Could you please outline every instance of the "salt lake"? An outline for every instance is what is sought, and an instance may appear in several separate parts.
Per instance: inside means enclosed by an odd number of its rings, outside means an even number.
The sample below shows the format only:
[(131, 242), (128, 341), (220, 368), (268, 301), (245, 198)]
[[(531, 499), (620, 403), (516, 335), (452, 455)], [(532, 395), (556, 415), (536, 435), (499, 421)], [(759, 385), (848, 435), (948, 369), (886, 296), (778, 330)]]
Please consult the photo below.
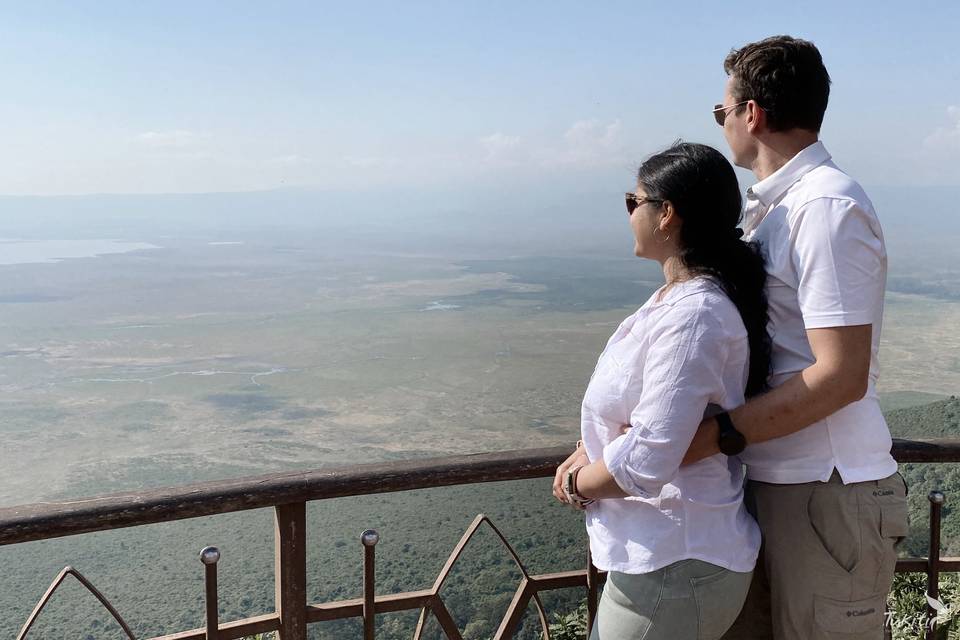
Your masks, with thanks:
[(60, 240), (42, 240), (0, 239), (0, 265), (36, 263), (54, 263), (73, 258), (87, 258), (110, 254), (118, 254), (141, 250), (161, 248), (152, 244), (108, 239)]

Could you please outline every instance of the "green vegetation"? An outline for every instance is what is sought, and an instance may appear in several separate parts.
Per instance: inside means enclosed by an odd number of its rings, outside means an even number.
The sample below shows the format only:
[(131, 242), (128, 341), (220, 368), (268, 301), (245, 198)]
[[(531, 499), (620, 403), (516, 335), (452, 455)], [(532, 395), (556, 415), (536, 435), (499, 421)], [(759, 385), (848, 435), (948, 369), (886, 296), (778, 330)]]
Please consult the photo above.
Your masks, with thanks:
[[(941, 490), (947, 497), (942, 509), (941, 552), (947, 555), (960, 555), (960, 511), (956, 507), (956, 502), (960, 500), (960, 464), (952, 463), (928, 464), (906, 463), (899, 466), (909, 488), (910, 536), (901, 546), (903, 554), (925, 557), (929, 543), (928, 523), (930, 510), (930, 504), (927, 497), (930, 491)], [(894, 437), (907, 438), (960, 438), (960, 401), (955, 396), (944, 400), (916, 407), (888, 412), (886, 417)]]
[[(916, 640), (924, 637), (923, 631), (928, 623), (925, 573), (896, 574), (891, 594), (888, 598), (888, 614), (893, 640)], [(960, 577), (956, 574), (942, 574), (939, 581), (939, 601), (944, 607), (937, 615), (935, 622), (936, 635), (934, 640), (960, 640)]]
[[(0, 564), (9, 568), (6, 588), (0, 595), (0, 607), (16, 621), (22, 621), (50, 578), (65, 564), (73, 564), (105, 591), (141, 637), (202, 625), (202, 570), (195, 554), (205, 544), (216, 544), (224, 554), (220, 564), (221, 620), (231, 620), (272, 611), (272, 513), (262, 510), (0, 548)], [(308, 598), (312, 603), (360, 596), (362, 548), (357, 537), (364, 528), (378, 528), (382, 537), (377, 549), (378, 594), (425, 588), (432, 583), (451, 549), (477, 513), (486, 512), (514, 545), (530, 573), (542, 573), (583, 567), (585, 536), (580, 515), (556, 504), (549, 496), (549, 479), (388, 494), (313, 503), (309, 507)], [(482, 527), (456, 566), (441, 594), (467, 638), (487, 638), (503, 615), (520, 579), (511, 559), (489, 530)], [(960, 523), (950, 501), (960, 496), (960, 465), (906, 465), (901, 466), (910, 483), (911, 535), (901, 548), (906, 555), (926, 555), (928, 506), (926, 492), (937, 487), (948, 495), (943, 524), (944, 552), (953, 554), (960, 544)], [(113, 622), (88, 598), (68, 589), (57, 597), (38, 622), (37, 637), (105, 637)], [(899, 437), (950, 436), (960, 433), (960, 400), (952, 398), (887, 413), (893, 433)], [(583, 590), (573, 589), (544, 595), (557, 637), (578, 633)], [(923, 599), (916, 592), (919, 576), (902, 576), (891, 606), (899, 620), (912, 620), (923, 613)], [(379, 616), (377, 638), (392, 640), (408, 639), (416, 622), (417, 612)], [(337, 640), (361, 637), (358, 620), (311, 625), (311, 638)], [(539, 622), (531, 607), (518, 638), (532, 640), (540, 636)], [(953, 604), (952, 577), (944, 575), (944, 603)], [(438, 626), (431, 621), (426, 638), (441, 639)]]
[(587, 607), (586, 600), (583, 600), (579, 606), (573, 611), (566, 614), (555, 614), (555, 621), (550, 626), (550, 632), (552, 640), (582, 640), (585, 638), (587, 629), (586, 621), (587, 613)]
[[(217, 545), (223, 554), (219, 564), (220, 616), (224, 622), (273, 610), (273, 521), (269, 509), (2, 547), (0, 563), (7, 571), (4, 590), (0, 590), (0, 609), (9, 616), (9, 629), (14, 634), (55, 573), (66, 564), (73, 564), (112, 601), (140, 638), (203, 625), (203, 570), (196, 553), (207, 544)], [(514, 546), (529, 572), (538, 574), (584, 567), (586, 536), (580, 514), (558, 504), (550, 494), (550, 480), (544, 479), (398, 493), (311, 503), (308, 509), (308, 600), (313, 603), (361, 596), (362, 564), (361, 530), (376, 527), (382, 536), (377, 548), (377, 592), (383, 594), (430, 587), (466, 527), (480, 511), (488, 515)], [(485, 638), (500, 620), (521, 579), (511, 559), (490, 530), (481, 527), (452, 571), (441, 593), (455, 620), (473, 638)], [(68, 581), (40, 617), (33, 633), (36, 638), (93, 637), (98, 640), (113, 639), (114, 623), (92, 598)], [(378, 616), (378, 639), (409, 640), (418, 612)], [(350, 620), (310, 625), (311, 639), (345, 640), (361, 637), (359, 621)], [(551, 615), (574, 609), (584, 595), (581, 589), (544, 593), (544, 603)], [(540, 634), (539, 622), (531, 607), (518, 638), (532, 640)], [(441, 636), (435, 622), (430, 623), (425, 638), (439, 640)]]
[[(259, 234), (240, 245), (213, 250), (202, 240), (154, 239), (164, 250), (72, 262), (70, 267), (12, 265), (0, 285), (5, 320), (0, 326), (1, 431), (5, 455), (0, 470), (0, 505), (64, 499), (252, 474), (449, 454), (569, 444), (577, 438), (579, 402), (598, 353), (615, 326), (657, 285), (658, 270), (616, 253), (546, 258), (490, 259), (488, 255), (399, 255), (392, 243), (383, 255), (343, 255), (349, 243), (306, 237), (266, 238)], [(67, 563), (77, 567), (112, 600), (141, 637), (201, 626), (203, 618), (202, 568), (195, 554), (208, 543), (220, 546), (220, 615), (224, 622), (273, 610), (273, 517), (270, 509), (72, 537), (1, 548), (0, 637), (12, 637), (54, 575)], [(585, 536), (581, 518), (551, 501), (548, 481), (528, 481), (320, 502), (309, 506), (308, 597), (311, 602), (358, 597), (361, 572), (360, 530), (378, 528), (378, 593), (427, 588), (464, 530), (479, 511), (491, 515), (534, 574), (583, 567)], [(884, 330), (882, 400), (895, 434), (908, 437), (957, 434), (956, 401), (943, 399), (960, 387), (957, 331), (960, 303), (906, 293), (889, 295)], [(510, 559), (488, 532), (481, 532), (460, 560), (442, 595), (467, 638), (488, 638), (520, 579)], [(914, 527), (904, 550), (925, 554), (928, 490), (947, 492), (943, 543), (948, 554), (960, 549), (960, 527), (951, 504), (960, 498), (960, 465), (906, 465)], [(67, 582), (38, 621), (31, 638), (122, 638), (121, 633), (89, 595)], [(557, 636), (577, 632), (582, 589), (544, 597)], [(378, 618), (378, 639), (409, 638), (418, 616), (413, 612)], [(310, 637), (341, 640), (361, 637), (357, 620), (313, 625)], [(519, 638), (538, 638), (539, 622), (530, 610)], [(439, 638), (435, 622), (426, 637)]]

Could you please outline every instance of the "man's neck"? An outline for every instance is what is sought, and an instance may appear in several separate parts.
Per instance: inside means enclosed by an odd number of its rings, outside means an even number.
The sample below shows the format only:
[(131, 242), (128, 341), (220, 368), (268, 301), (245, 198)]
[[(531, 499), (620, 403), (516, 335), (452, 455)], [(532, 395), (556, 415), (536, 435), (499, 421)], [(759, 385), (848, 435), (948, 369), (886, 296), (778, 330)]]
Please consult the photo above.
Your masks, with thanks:
[(805, 130), (794, 129), (786, 132), (769, 133), (758, 139), (759, 145), (756, 156), (750, 167), (758, 181), (764, 180), (782, 167), (800, 152), (818, 140), (818, 133)]

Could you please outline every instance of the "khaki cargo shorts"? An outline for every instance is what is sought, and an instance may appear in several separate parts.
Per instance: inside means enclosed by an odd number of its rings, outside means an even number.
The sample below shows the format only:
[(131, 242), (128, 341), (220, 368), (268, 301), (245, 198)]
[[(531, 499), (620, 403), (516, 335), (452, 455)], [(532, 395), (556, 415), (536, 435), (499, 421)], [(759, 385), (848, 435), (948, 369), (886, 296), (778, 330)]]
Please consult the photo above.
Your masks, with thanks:
[(757, 520), (763, 535), (763, 543), (747, 600), (736, 622), (724, 636), (724, 640), (882, 640), (886, 597), (892, 584), (897, 556), (895, 547), (907, 535), (908, 523), (905, 482), (899, 472), (880, 480), (844, 485), (835, 470), (829, 481), (787, 485), (748, 481), (745, 496), (747, 507)]

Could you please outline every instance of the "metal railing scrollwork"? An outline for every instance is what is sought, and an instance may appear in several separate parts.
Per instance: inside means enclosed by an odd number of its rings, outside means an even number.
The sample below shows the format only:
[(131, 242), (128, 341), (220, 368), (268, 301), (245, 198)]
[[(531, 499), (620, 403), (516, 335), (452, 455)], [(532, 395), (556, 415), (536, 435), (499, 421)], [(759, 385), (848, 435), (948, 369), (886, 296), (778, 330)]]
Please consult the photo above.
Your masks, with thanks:
[[(170, 488), (0, 509), (0, 546), (78, 534), (273, 506), (275, 517), (275, 609), (272, 613), (224, 623), (219, 622), (217, 566), (222, 556), (216, 547), (205, 547), (199, 555), (205, 571), (205, 627), (156, 637), (151, 640), (232, 640), (274, 631), (280, 640), (305, 640), (308, 624), (347, 618), (362, 619), (364, 640), (375, 639), (375, 615), (417, 609), (420, 613), (413, 640), (421, 640), (429, 615), (434, 616), (448, 640), (462, 640), (461, 633), (439, 592), (469, 542), (484, 524), (489, 527), (511, 557), (521, 575), (520, 583), (493, 638), (507, 640), (517, 630), (530, 603), (534, 603), (545, 640), (551, 640), (547, 615), (539, 594), (549, 590), (576, 587), (586, 588), (589, 628), (595, 615), (598, 591), (604, 577), (587, 558), (585, 569), (546, 574), (530, 575), (519, 555), (496, 525), (480, 513), (465, 531), (430, 588), (387, 595), (376, 595), (375, 562), (379, 533), (371, 528), (360, 534), (363, 562), (363, 594), (361, 598), (310, 604), (306, 600), (306, 503), (315, 500), (478, 483), (550, 477), (569, 453), (566, 447), (447, 457), (354, 467), (345, 469), (275, 474)], [(960, 558), (940, 558), (940, 516), (945, 496), (936, 491), (930, 493), (930, 543), (928, 557), (900, 558), (897, 572), (921, 572), (927, 574), (927, 594), (937, 598), (939, 573), (960, 571)], [(894, 440), (893, 454), (899, 462), (960, 462), (960, 440)], [(57, 575), (21, 629), (18, 640), (25, 640), (38, 616), (67, 576), (73, 576), (108, 610), (130, 640), (135, 634), (106, 597), (76, 570), (68, 566)]]

